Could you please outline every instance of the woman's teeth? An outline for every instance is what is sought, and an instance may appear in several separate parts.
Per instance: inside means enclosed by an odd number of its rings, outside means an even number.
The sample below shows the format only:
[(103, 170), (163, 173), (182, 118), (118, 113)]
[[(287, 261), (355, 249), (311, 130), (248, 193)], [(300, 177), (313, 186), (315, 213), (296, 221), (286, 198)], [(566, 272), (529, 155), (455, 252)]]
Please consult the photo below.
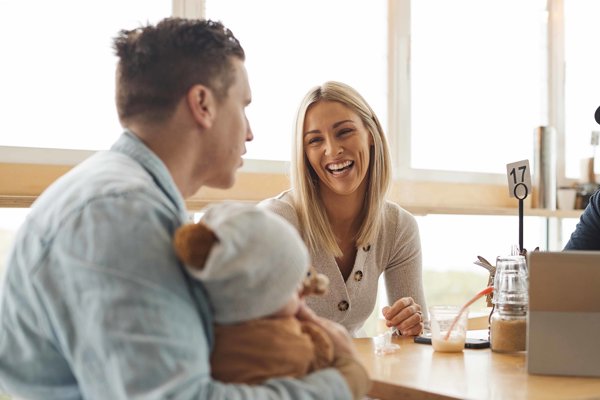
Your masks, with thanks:
[(326, 167), (330, 172), (334, 174), (339, 173), (353, 165), (353, 161), (345, 161), (345, 162), (330, 164)]

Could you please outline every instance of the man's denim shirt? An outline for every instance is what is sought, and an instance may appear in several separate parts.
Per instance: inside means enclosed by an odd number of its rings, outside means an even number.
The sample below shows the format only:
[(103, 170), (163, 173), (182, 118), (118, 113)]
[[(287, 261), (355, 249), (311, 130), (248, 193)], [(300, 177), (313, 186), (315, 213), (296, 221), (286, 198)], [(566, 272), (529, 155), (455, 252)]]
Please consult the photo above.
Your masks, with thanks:
[(331, 369), (312, 374), (302, 380), (284, 379), (272, 380), (261, 386), (227, 385), (210, 380), (209, 358), (212, 336), (210, 306), (201, 285), (186, 275), (172, 248), (172, 236), (176, 228), (188, 220), (185, 204), (166, 167), (133, 133), (125, 132), (110, 150), (96, 154), (59, 179), (35, 203), (26, 221), (19, 231), (8, 259), (0, 293), (0, 392), (24, 399), (185, 399), (350, 398), (349, 391), (340, 374)]

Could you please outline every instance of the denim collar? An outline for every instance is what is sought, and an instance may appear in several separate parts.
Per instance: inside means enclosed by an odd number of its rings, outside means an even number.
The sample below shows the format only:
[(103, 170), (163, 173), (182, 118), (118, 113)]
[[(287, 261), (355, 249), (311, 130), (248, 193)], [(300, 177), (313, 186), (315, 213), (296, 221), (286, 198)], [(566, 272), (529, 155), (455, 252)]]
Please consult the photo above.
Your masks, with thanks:
[(183, 222), (188, 219), (185, 201), (175, 184), (169, 171), (161, 159), (144, 144), (140, 138), (127, 129), (112, 146), (111, 151), (119, 152), (128, 156), (135, 160), (146, 170), (163, 193), (169, 198), (176, 209), (177, 213), (181, 216)]

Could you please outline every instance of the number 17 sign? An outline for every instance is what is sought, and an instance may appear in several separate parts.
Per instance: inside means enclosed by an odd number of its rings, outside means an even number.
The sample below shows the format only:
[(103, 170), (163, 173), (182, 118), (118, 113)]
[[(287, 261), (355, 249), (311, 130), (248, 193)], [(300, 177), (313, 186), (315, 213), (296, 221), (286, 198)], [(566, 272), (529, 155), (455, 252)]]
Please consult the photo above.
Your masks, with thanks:
[(515, 197), (520, 200), (525, 199), (531, 191), (531, 179), (529, 162), (527, 159), (513, 163), (507, 164), (507, 173), (509, 193), (510, 197)]
[(523, 201), (531, 191), (531, 181), (529, 161), (528, 160), (524, 160), (508, 164), (507, 165), (507, 174), (509, 186), (509, 193), (511, 197), (515, 197), (518, 199), (519, 223), (519, 254), (524, 255), (523, 238)]

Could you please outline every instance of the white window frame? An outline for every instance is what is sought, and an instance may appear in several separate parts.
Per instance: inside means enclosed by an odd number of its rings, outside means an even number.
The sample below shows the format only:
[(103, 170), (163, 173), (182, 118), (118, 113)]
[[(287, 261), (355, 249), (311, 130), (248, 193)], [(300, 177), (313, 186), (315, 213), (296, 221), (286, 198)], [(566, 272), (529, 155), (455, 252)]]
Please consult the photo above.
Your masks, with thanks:
[[(483, 184), (489, 184), (506, 185), (506, 176), (502, 174), (416, 169), (410, 167), (411, 132), (410, 91), (411, 86), (410, 73), (410, 37), (411, 33), (410, 8), (411, 0), (388, 0), (389, 20), (389, 81), (390, 91), (389, 106), (390, 110), (399, 110), (395, 113), (389, 113), (389, 125), (391, 147), (393, 156), (396, 178), (402, 180)], [(564, 53), (555, 50), (553, 44), (559, 43), (562, 28), (552, 30), (552, 36), (549, 35), (550, 47), (550, 57), (548, 61), (551, 68), (551, 73), (547, 73), (547, 84), (549, 89), (549, 97), (555, 99), (548, 111), (551, 125), (556, 127), (560, 137), (564, 141), (561, 116), (557, 112), (562, 108), (556, 102), (557, 96), (562, 88), (560, 75), (563, 71), (559, 67), (563, 65), (559, 58)], [(556, 12), (562, 11), (562, 0), (548, 0), (549, 11), (554, 11), (553, 15), (548, 14), (547, 25), (551, 30), (554, 25), (562, 25), (562, 18), (556, 18)], [(562, 169), (564, 177), (564, 155), (561, 155)]]
[[(502, 174), (472, 173), (410, 169), (410, 0), (388, 0), (388, 83), (389, 87), (388, 110), (396, 110), (388, 113), (388, 134), (394, 166), (395, 182), (391, 197), (415, 213), (511, 214), (516, 206), (506, 195), (506, 177)], [(564, 146), (564, 63), (562, 14), (563, 0), (548, 0), (548, 21), (550, 46), (548, 79), (549, 97), (548, 104), (549, 124), (556, 128), (558, 139), (558, 182), (562, 185), (571, 183), (564, 178), (564, 154), (560, 151)], [(262, 185), (254, 185), (255, 193), (249, 193), (247, 189), (213, 192), (205, 189), (196, 196), (198, 203), (222, 199), (252, 200), (267, 197), (290, 184), (287, 179), (289, 163), (280, 161), (255, 160), (247, 159), (239, 175), (248, 179), (256, 179), (263, 183), (265, 177), (278, 177), (279, 183), (263, 190)], [(43, 169), (50, 165), (63, 166), (73, 166), (94, 153), (89, 151), (31, 148), (21, 148), (0, 146), (0, 172), (23, 164), (38, 165)], [(204, 0), (173, 0), (173, 15), (184, 17), (203, 17), (205, 4)], [(3, 176), (0, 182), (0, 204), (12, 204), (9, 197), (22, 195), (23, 189)], [(32, 184), (25, 194), (33, 200), (53, 180), (49, 177)], [(545, 215), (543, 211), (537, 211), (538, 215)], [(57, 173), (64, 172), (60, 168)], [(434, 194), (442, 194), (443, 198)], [(32, 179), (37, 179), (34, 173)]]

